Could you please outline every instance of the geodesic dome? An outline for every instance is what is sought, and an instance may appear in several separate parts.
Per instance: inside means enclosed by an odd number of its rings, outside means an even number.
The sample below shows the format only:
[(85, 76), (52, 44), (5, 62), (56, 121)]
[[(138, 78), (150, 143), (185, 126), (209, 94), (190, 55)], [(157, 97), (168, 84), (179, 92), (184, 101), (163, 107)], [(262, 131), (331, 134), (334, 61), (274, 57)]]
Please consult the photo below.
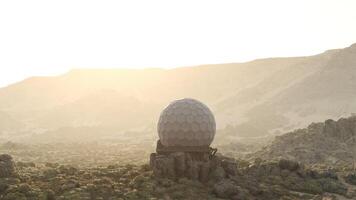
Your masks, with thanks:
[(158, 132), (160, 140), (163, 145), (168, 147), (175, 146), (210, 146), (213, 140), (215, 135), (216, 127), (215, 119), (212, 113), (208, 107), (202, 103), (194, 99), (185, 98), (185, 99), (176, 100), (171, 103), (161, 112), (158, 124)]

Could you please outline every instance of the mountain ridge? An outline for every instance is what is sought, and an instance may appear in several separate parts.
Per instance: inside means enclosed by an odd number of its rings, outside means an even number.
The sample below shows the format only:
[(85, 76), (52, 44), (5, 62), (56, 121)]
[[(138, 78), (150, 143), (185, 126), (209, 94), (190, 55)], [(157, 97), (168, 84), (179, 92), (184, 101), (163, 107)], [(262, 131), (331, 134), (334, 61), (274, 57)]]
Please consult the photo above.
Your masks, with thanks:
[[(0, 110), (18, 121), (25, 124), (25, 130), (30, 132), (34, 129), (53, 129), (63, 126), (72, 126), (71, 121), (76, 121), (76, 126), (93, 126), (84, 118), (95, 119), (98, 124), (110, 126), (116, 122), (125, 121), (133, 126), (126, 126), (125, 130), (145, 127), (154, 125), (162, 108), (173, 100), (187, 97), (199, 99), (207, 104), (213, 111), (217, 120), (218, 128), (222, 129), (228, 125), (232, 126), (236, 135), (246, 137), (252, 137), (289, 131), (306, 125), (313, 121), (319, 121), (323, 119), (345, 116), (356, 111), (356, 104), (351, 101), (355, 97), (356, 83), (352, 77), (356, 77), (356, 43), (344, 49), (329, 50), (317, 55), (300, 57), (258, 59), (251, 62), (203, 65), (169, 69), (159, 69), (155, 68), (145, 69), (79, 69), (71, 71), (59, 76), (45, 77), (33, 77), (4, 88), (0, 88)], [(110, 108), (98, 116), (99, 110), (95, 108), (109, 103), (108, 107), (114, 108), (125, 107), (126, 113), (136, 109), (138, 104), (143, 105), (142, 109), (130, 118), (126, 118), (124, 112), (117, 115), (110, 115)], [(54, 126), (47, 126), (46, 120), (56, 123), (60, 112), (67, 123)], [(92, 102), (92, 106), (82, 110), (73, 105), (79, 101), (85, 104)], [(125, 101), (126, 96), (137, 100), (131, 101)], [(104, 94), (105, 98), (100, 98), (100, 93)], [(72, 115), (72, 113), (82, 113), (82, 115)], [(110, 94), (103, 91), (115, 91)], [(115, 95), (122, 96), (122, 99), (115, 97)], [(107, 101), (112, 98), (117, 101)], [(107, 116), (111, 116), (110, 121)]]

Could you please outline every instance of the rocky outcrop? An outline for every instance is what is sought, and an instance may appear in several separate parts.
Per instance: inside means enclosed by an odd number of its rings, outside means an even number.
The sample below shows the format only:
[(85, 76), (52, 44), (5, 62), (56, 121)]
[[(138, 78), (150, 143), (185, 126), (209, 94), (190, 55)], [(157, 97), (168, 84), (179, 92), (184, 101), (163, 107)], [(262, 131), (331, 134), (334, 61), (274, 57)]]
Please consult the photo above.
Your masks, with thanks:
[(225, 180), (227, 181), (221, 181), (214, 185), (213, 190), (213, 191), (218, 197), (223, 198), (227, 198), (231, 197), (234, 199), (238, 199), (239, 196), (243, 196), (242, 193), (244, 192), (242, 188), (234, 183), (234, 182), (230, 180)]
[(331, 166), (340, 166), (352, 168), (356, 161), (356, 115), (348, 118), (342, 118), (336, 121), (330, 119), (325, 121), (324, 123), (313, 123), (306, 128), (298, 130), (276, 137), (272, 144), (264, 148), (260, 151), (250, 156), (253, 158), (259, 157), (265, 159), (280, 159), (282, 158), (290, 160), (296, 160), (308, 164), (325, 164)]
[[(329, 193), (333, 196), (338, 195), (354, 197), (354, 194), (349, 193), (346, 186), (340, 181), (335, 171), (331, 170), (316, 170), (292, 160), (282, 159), (278, 161), (272, 162), (260, 159), (256, 159), (253, 163), (247, 163), (241, 160), (239, 161), (219, 155), (210, 158), (198, 159), (189, 153), (178, 152), (165, 155), (152, 154), (151, 159), (151, 166), (155, 179), (159, 183), (157, 191), (168, 190), (181, 187), (182, 182), (189, 183), (199, 188), (204, 188), (212, 195), (221, 199), (243, 200), (248, 199), (262, 200), (267, 199), (310, 199), (326, 197)], [(182, 196), (185, 193), (180, 190)]]
[(15, 171), (15, 165), (13, 161), (11, 156), (7, 154), (1, 154), (0, 157), (0, 178), (5, 178), (13, 176), (16, 174)]
[[(195, 157), (191, 157), (192, 163), (186, 162), (188, 155), (184, 153), (177, 153), (172, 161), (167, 162), (169, 167), (174, 162), (174, 169), (165, 171), (169, 174), (174, 173), (174, 178), (157, 177), (157, 171), (152, 171), (148, 164), (142, 165), (113, 165), (89, 168), (85, 167), (80, 168), (56, 163), (36, 164), (16, 164), (17, 175), (13, 177), (0, 178), (0, 199), (49, 199), (139, 199), (172, 199), (176, 200), (197, 199), (207, 199), (216, 200), (220, 199), (243, 200), (255, 200), (296, 199), (300, 200), (319, 199), (356, 199), (356, 190), (348, 190), (348, 186), (341, 177), (345, 177), (346, 182), (352, 182), (353, 176), (337, 176), (337, 172), (331, 169), (325, 170), (312, 168), (293, 161), (285, 160), (274, 162), (258, 159), (252, 163), (241, 160), (236, 161), (220, 155), (208, 160), (211, 167), (209, 171), (208, 181), (203, 182), (185, 177), (189, 174), (187, 169), (193, 163), (203, 162)], [(198, 171), (204, 174), (206, 168), (200, 168), (192, 171)], [(2, 160), (8, 160), (9, 156), (1, 155)], [(154, 164), (160, 161), (150, 159)], [(155, 159), (162, 155), (153, 155)], [(169, 158), (174, 155), (164, 155)]]

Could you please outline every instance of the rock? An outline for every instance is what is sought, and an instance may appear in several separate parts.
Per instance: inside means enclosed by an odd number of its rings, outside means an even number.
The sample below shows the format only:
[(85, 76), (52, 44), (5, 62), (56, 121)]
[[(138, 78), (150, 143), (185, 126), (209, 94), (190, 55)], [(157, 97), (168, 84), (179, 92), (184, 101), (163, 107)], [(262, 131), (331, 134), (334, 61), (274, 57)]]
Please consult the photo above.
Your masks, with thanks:
[(222, 165), (222, 166), (227, 174), (233, 176), (237, 175), (238, 171), (237, 173), (237, 162), (235, 160), (231, 159), (225, 159), (227, 158), (223, 159), (221, 163)]
[(221, 166), (222, 156), (221, 154), (217, 153), (217, 155), (212, 157), (212, 158), (209, 159), (211, 169), (215, 169), (219, 166)]
[(290, 173), (290, 171), (286, 169), (282, 169), (280, 173), (281, 177), (285, 177), (284, 178), (288, 176)]
[(53, 191), (49, 189), (50, 190), (48, 190), (45, 192), (46, 200), (55, 200), (55, 195), (54, 191)]
[(0, 194), (4, 193), (9, 187), (9, 185), (6, 181), (0, 180)]
[(285, 169), (290, 171), (294, 171), (298, 170), (299, 166), (300, 167), (298, 162), (293, 161), (284, 159), (282, 159), (279, 161), (279, 165), (280, 169), (283, 169), (281, 170)]
[(15, 167), (15, 165), (13, 161), (11, 156), (7, 154), (1, 154), (0, 157), (0, 178), (12, 177), (13, 176), (16, 174)]
[(329, 119), (325, 121), (324, 132), (326, 135), (331, 136), (337, 136), (338, 131), (337, 128), (337, 124), (334, 120), (330, 119)]
[(60, 173), (63, 173), (69, 175), (74, 175), (78, 172), (78, 168), (77, 170), (76, 168), (71, 166), (67, 166), (61, 165), (60, 167), (59, 165), (59, 169), (58, 167)]
[(241, 188), (239, 188), (239, 190), (238, 194), (234, 195), (231, 197), (229, 197), (233, 200), (245, 200), (250, 199), (252, 200), (253, 199), (250, 195), (249, 197), (249, 193), (248, 190)]
[(259, 166), (262, 162), (262, 159), (260, 158), (255, 158), (254, 162), (254, 166), (255, 165)]
[(78, 181), (74, 180), (69, 180), (61, 186), (61, 190), (63, 191), (70, 190), (76, 188), (80, 187), (79, 186), (79, 185)]
[(22, 184), (20, 184), (18, 188), (18, 191), (22, 192), (21, 193), (25, 194), (29, 193), (29, 192), (31, 189), (31, 187), (26, 183)]
[[(264, 160), (273, 160), (282, 158), (289, 160), (297, 160), (297, 161), (308, 165), (315, 164), (324, 164), (331, 167), (337, 165), (341, 167), (346, 166), (351, 168), (354, 162), (354, 156), (356, 148), (356, 117), (351, 117), (347, 118), (342, 118), (336, 121), (330, 119), (325, 121), (324, 123), (314, 123), (305, 128), (286, 133), (281, 136), (277, 136), (273, 142), (259, 151), (248, 156), (250, 160), (261, 158)], [(291, 166), (285, 166), (289, 171)], [(293, 164), (291, 163), (280, 163), (283, 164)], [(297, 168), (297, 165), (292, 166)]]
[(166, 187), (170, 187), (175, 183), (171, 182), (173, 181), (167, 178), (161, 178), (163, 179), (159, 179), (159, 181), (158, 181), (160, 185), (163, 185), (161, 186), (168, 188)]
[(351, 173), (347, 175), (346, 175), (345, 179), (347, 183), (354, 185), (356, 185), (356, 173)]
[(306, 176), (316, 179), (321, 178), (322, 177), (319, 172), (315, 171), (316, 170), (307, 169), (305, 173), (306, 173)]
[(232, 200), (246, 200), (247, 199), (245, 195), (242, 193), (240, 194), (238, 194), (231, 197)]
[(145, 181), (145, 177), (141, 175), (136, 176), (130, 183), (130, 186), (133, 186), (134, 188), (138, 188), (142, 186)]
[(226, 173), (223, 167), (219, 166), (212, 172), (212, 176), (211, 174), (213, 180), (217, 181), (221, 181), (222, 180), (226, 177)]
[(1, 154), (0, 157), (0, 161), (7, 162), (7, 161), (11, 161), (12, 159), (12, 157), (10, 155), (6, 154)]
[(241, 187), (234, 184), (231, 180), (227, 179), (226, 179), (214, 185), (213, 190), (213, 192), (218, 196), (216, 197), (223, 198), (229, 198), (238, 195), (242, 189), (241, 188)]
[(58, 173), (55, 169), (49, 168), (48, 168), (44, 170), (43, 173), (45, 179), (48, 179), (56, 177), (56, 176)]

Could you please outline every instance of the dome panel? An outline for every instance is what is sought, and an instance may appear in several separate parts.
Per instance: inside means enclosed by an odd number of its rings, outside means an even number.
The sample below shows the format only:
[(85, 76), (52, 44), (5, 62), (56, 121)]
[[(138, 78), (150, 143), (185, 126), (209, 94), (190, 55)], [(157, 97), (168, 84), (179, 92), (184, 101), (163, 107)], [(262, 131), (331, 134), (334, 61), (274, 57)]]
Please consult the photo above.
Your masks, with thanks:
[(182, 99), (174, 101), (167, 106), (161, 113), (158, 123), (158, 133), (162, 144), (166, 146), (203, 146), (210, 145), (214, 138), (216, 129), (215, 119), (212, 113), (208, 107), (200, 102), (196, 100), (192, 99)]

